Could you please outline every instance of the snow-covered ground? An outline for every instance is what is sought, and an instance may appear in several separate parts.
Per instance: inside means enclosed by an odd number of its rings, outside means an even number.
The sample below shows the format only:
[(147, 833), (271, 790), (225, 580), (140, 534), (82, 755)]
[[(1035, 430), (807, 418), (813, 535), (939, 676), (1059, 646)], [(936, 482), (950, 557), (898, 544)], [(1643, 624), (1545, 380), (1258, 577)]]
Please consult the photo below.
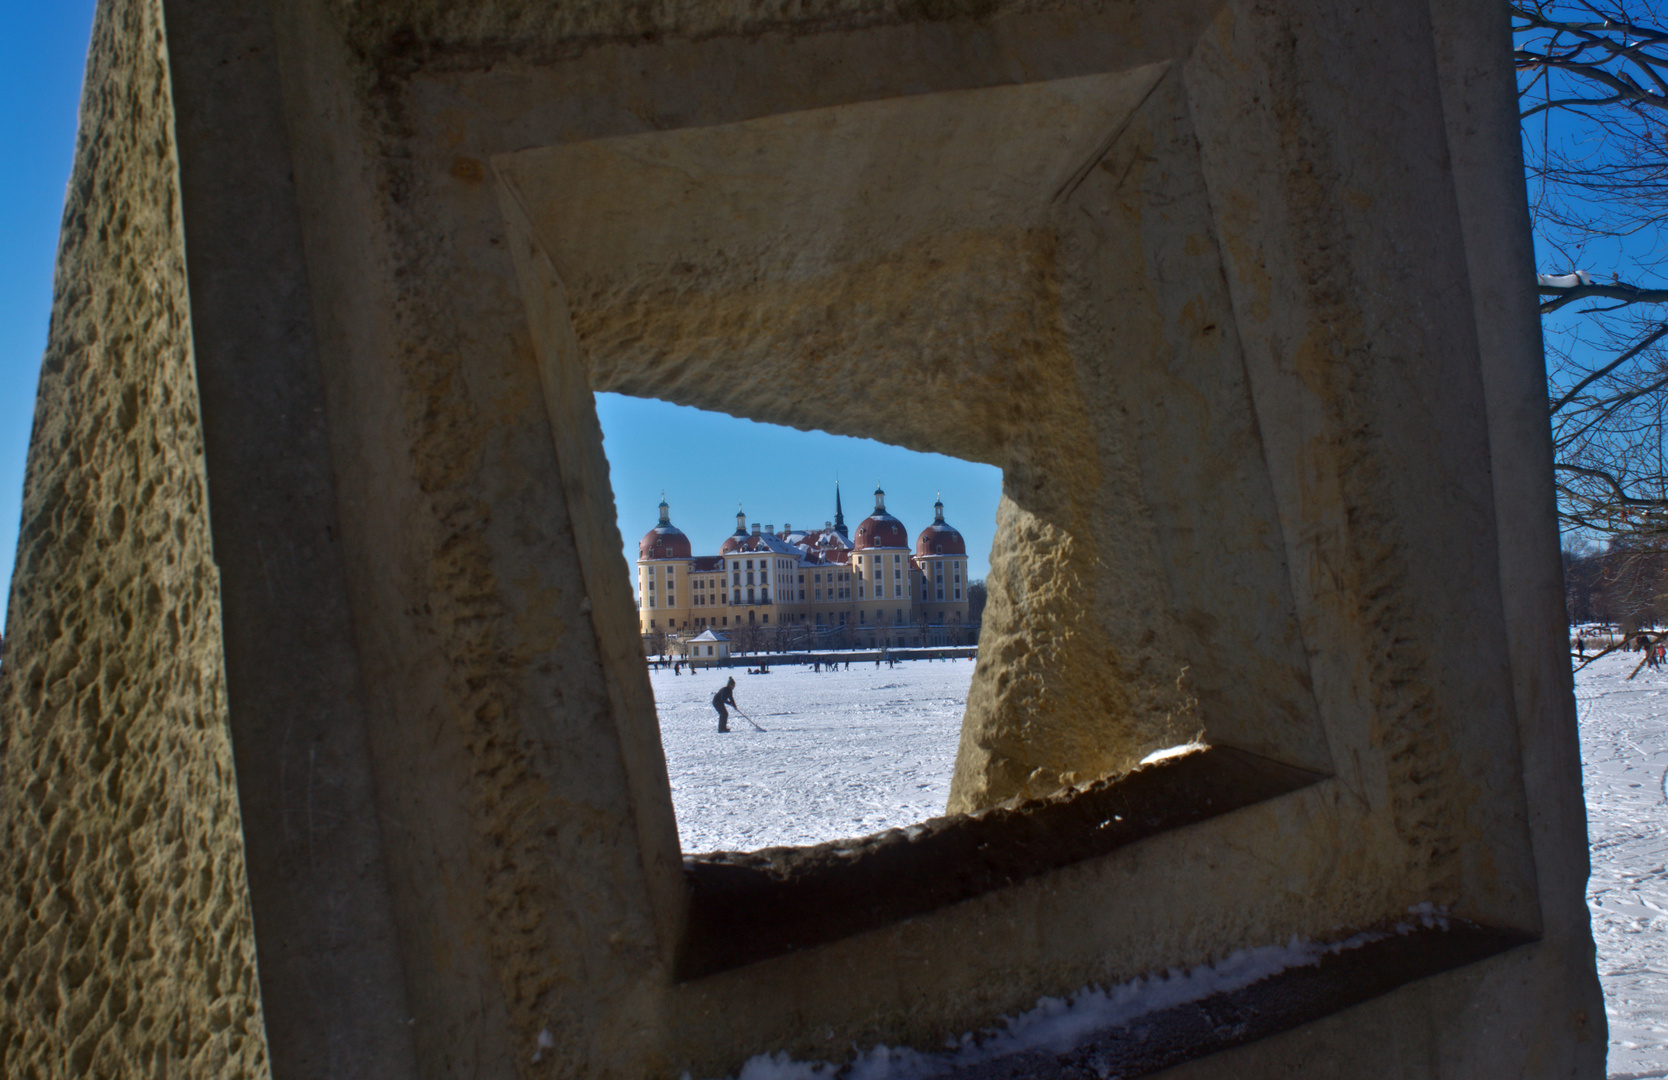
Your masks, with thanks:
[[(752, 850), (767, 846), (813, 844), (911, 824), (943, 813), (974, 663), (964, 659), (949, 661), (907, 660), (890, 667), (854, 661), (849, 670), (815, 672), (808, 666), (778, 665), (765, 675), (749, 675), (743, 666), (675, 675), (669, 670), (651, 671), (682, 846), (685, 851)], [(762, 734), (732, 713), (730, 735), (718, 735), (711, 698), (733, 674), (737, 705), (766, 730)]]
[(1610, 1031), (1608, 1071), (1613, 1078), (1668, 1077), (1668, 787), (1668, 672), (1645, 668), (1630, 682), (1627, 677), (1641, 659), (1639, 653), (1615, 653), (1596, 661), (1575, 675), (1592, 868), (1587, 892)]
[[(669, 671), (651, 672), (683, 847), (688, 852), (814, 843), (907, 825), (943, 812), (973, 663), (908, 661), (889, 669), (862, 662), (832, 673), (785, 665), (758, 677), (738, 668), (675, 676)], [(1622, 652), (1594, 662), (1576, 676), (1592, 864), (1588, 893), (1610, 1028), (1609, 1074), (1613, 1079), (1668, 1077), (1668, 671), (1644, 670), (1628, 682), (1640, 654)], [(738, 704), (767, 730), (761, 733), (734, 717), (731, 735), (718, 736), (710, 697), (733, 673)]]

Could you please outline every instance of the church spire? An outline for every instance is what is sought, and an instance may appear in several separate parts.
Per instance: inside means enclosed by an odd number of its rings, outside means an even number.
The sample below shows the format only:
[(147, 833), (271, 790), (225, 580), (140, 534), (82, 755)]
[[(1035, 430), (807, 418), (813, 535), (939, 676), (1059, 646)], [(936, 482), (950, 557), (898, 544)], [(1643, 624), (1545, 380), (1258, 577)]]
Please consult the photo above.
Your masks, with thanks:
[(849, 539), (848, 528), (844, 520), (838, 480), (836, 480), (836, 510), (834, 520), (834, 530), (841, 536)]

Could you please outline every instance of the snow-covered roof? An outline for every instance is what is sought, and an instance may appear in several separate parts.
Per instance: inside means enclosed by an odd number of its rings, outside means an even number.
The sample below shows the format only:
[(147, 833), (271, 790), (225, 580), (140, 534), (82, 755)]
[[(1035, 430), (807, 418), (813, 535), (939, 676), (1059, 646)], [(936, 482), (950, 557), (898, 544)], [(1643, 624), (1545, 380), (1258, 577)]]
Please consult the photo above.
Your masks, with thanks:
[(717, 634), (709, 628), (690, 640), (693, 641), (721, 642), (728, 641), (726, 637)]

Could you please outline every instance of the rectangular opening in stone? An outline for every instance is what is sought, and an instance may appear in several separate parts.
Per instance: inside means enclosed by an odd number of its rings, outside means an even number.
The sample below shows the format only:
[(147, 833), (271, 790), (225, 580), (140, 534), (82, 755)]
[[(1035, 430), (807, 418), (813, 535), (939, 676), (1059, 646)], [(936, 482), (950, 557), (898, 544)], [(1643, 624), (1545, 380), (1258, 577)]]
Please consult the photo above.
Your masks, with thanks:
[[(944, 814), (974, 660), (1001, 473), (992, 467), (863, 440), (787, 428), (647, 399), (600, 393), (597, 401), (645, 660), (648, 665), (682, 847), (690, 852), (810, 845), (906, 826)], [(736, 681), (722, 733), (713, 697)], [(879, 497), (851, 478), (876, 474), (891, 488)]]
[[(1238, 749), (1188, 739), (1180, 747), (1119, 717), (1106, 729), (1113, 753), (1086, 752), (1078, 779), (973, 805), (952, 790), (959, 758), (969, 758), (966, 709), (983, 609), (956, 608), (956, 588), (967, 599), (997, 526), (1025, 533), (1012, 506), (998, 516), (1000, 474), (992, 467), (819, 432), (804, 432), (654, 400), (604, 393), (594, 396), (617, 507), (642, 663), (647, 669), (680, 839), (689, 902), (676, 964), (680, 979), (698, 978), (919, 915), (1313, 783), (1320, 774)], [(934, 490), (933, 520), (916, 535), (897, 500), (879, 489), (848, 515), (843, 490), (822, 522), (804, 526), (727, 513), (731, 495), (778, 503), (816, 497), (805, 473), (837, 459), (862, 471), (898, 474), (897, 490)], [(966, 537), (946, 520), (939, 480), (974, 510)], [(723, 735), (712, 697), (736, 678)], [(1035, 539), (1008, 537), (1008, 556), (1034, 551)], [(1037, 616), (1010, 596), (1009, 624)], [(987, 713), (1015, 706), (1000, 694), (986, 694)], [(673, 514), (672, 491), (689, 494), (689, 512)], [(1146, 755), (1114, 770), (1106, 762), (1139, 749)], [(941, 569), (947, 617), (936, 617)], [(1046, 591), (1047, 581), (1030, 581), (1009, 589)]]
[[(1118, 847), (1314, 783), (1331, 772), (1271, 487), (1206, 210), (1171, 85), (1161, 66), (1103, 76), (884, 101), (517, 151), (492, 160), (561, 462), (639, 805), (666, 807), (650, 845), (660, 860), (682, 856), (677, 973), (686, 980), (850, 936), (1111, 853)], [(717, 566), (678, 570), (677, 587), (615, 562), (621, 535), (640, 537), (653, 519), (615, 527), (594, 394), (653, 398), (756, 420), (877, 440), (999, 468), (1002, 482), (979, 651), (942, 816), (878, 834), (729, 855), (689, 856), (672, 848), (669, 742), (662, 739), (643, 652), (672, 594), (678, 623), (699, 620), (692, 578), (717, 595)], [(1062, 320), (1060, 298), (1082, 288), (1105, 258), (1129, 271), (1101, 320)], [(742, 449), (659, 436), (655, 453), (746, 473), (753, 459)], [(1198, 287), (1199, 303), (1177, 313), (1130, 304), (1179, 266)], [(1184, 183), (1149, 233), (1125, 211), (1168, 190), (1166, 176)], [(778, 532), (777, 511), (744, 507), (743, 536)], [(1173, 170), (1127, 168), (1157, 138)], [(665, 485), (653, 481), (640, 501), (645, 517)], [(717, 715), (698, 694), (691, 715)]]

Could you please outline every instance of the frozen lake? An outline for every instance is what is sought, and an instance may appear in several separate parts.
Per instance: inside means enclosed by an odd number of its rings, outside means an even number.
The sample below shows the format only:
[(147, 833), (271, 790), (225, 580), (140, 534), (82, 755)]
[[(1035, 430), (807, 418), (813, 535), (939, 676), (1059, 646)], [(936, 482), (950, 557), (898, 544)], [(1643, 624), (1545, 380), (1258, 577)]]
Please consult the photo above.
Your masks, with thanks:
[(1645, 669), (1629, 682), (1627, 676), (1639, 662), (1640, 653), (1618, 653), (1605, 657), (1575, 675), (1591, 859), (1588, 900), (1610, 1032), (1608, 1071), (1611, 1077), (1668, 1077), (1668, 788), (1668, 673)]
[[(764, 675), (750, 675), (740, 666), (675, 676), (669, 670), (651, 671), (682, 846), (686, 852), (813, 844), (903, 826), (943, 813), (974, 664), (970, 659), (947, 661), (903, 660), (894, 668), (853, 661), (850, 670), (814, 673), (809, 666), (783, 665)], [(711, 697), (732, 674), (736, 680), (735, 701), (767, 731), (761, 734), (731, 712), (731, 734), (718, 735)]]
[[(675, 676), (669, 671), (651, 671), (683, 849), (688, 852), (814, 843), (902, 826), (943, 813), (973, 662), (906, 661), (891, 669), (864, 663), (831, 673), (788, 665), (756, 677), (739, 668)], [(1592, 863), (1588, 894), (1610, 1029), (1609, 1074), (1613, 1077), (1668, 1077), (1668, 672), (1645, 670), (1629, 682), (1638, 653), (1607, 656), (1577, 674), (1576, 683)], [(767, 731), (761, 734), (733, 716), (731, 734), (719, 736), (710, 697), (732, 673), (737, 680), (736, 701)]]

